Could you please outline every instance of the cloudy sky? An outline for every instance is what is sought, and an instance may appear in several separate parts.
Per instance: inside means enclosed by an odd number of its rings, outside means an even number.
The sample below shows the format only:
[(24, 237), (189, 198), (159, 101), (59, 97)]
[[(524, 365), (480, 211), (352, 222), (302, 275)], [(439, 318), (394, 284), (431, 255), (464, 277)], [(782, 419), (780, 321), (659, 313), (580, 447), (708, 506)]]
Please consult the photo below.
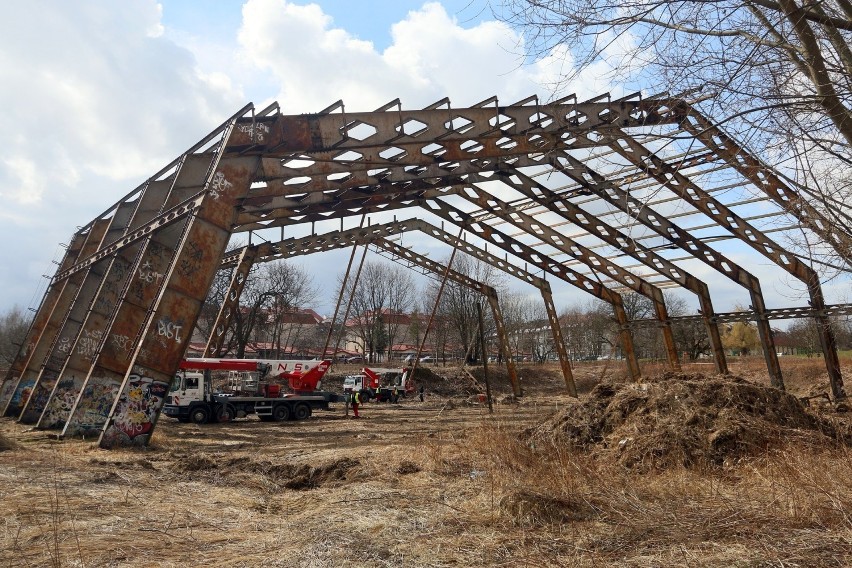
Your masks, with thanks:
[[(30, 0), (6, 5), (0, 27), (0, 64), (4, 77), (0, 98), (0, 136), (4, 149), (0, 163), (0, 310), (37, 305), (61, 252), (70, 235), (185, 150), (250, 100), (259, 108), (277, 100), (285, 114), (316, 112), (342, 98), (349, 110), (371, 110), (399, 96), (405, 107), (419, 108), (448, 96), (456, 107), (473, 104), (496, 94), (506, 104), (533, 94), (552, 98), (554, 82), (572, 62), (563, 52), (533, 63), (523, 61), (520, 35), (494, 19), (486, 0), (444, 0), (426, 3), (409, 0), (324, 0), (310, 4), (273, 0), (199, 2), (191, 0), (88, 0), (80, 2)], [(581, 99), (608, 91), (621, 95), (620, 89), (604, 82), (605, 68), (592, 69), (562, 92), (576, 92)], [(576, 294), (566, 294), (558, 307), (563, 307)], [(798, 304), (782, 298), (781, 305)]]

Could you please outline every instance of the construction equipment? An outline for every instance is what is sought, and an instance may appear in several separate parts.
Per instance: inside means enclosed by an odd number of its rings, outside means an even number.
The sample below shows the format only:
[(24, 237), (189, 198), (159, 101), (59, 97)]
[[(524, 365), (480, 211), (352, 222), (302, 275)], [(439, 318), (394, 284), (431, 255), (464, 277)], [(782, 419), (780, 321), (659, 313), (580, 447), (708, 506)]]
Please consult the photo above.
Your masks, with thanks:
[[(334, 393), (319, 390), (322, 378), (330, 366), (330, 360), (261, 360), (194, 358), (181, 361), (180, 369), (167, 396), (164, 411), (166, 415), (182, 422), (192, 422), (200, 424), (211, 422), (225, 422), (255, 414), (263, 421), (303, 420), (311, 416), (314, 410), (328, 410), (331, 402), (344, 402), (344, 398)], [(228, 371), (227, 384), (214, 391), (212, 371)], [(286, 389), (282, 387), (282, 382), (286, 382)]]
[(344, 394), (350, 394), (354, 392), (360, 392), (362, 401), (368, 401), (373, 398), (379, 402), (391, 401), (396, 402), (399, 396), (406, 396), (415, 392), (410, 368), (373, 368), (363, 367), (361, 374), (345, 376), (343, 387)]

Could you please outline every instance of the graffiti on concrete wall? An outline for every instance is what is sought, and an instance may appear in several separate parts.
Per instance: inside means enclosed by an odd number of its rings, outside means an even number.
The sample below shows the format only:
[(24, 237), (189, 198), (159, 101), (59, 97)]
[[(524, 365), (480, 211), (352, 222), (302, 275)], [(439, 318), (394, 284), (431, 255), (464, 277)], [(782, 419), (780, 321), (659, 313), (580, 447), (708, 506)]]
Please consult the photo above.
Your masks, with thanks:
[(33, 387), (35, 383), (35, 379), (22, 379), (18, 384), (9, 402), (6, 413), (7, 416), (18, 416), (21, 410), (27, 403), (32, 393)]
[(49, 401), (57, 378), (56, 373), (45, 371), (32, 389), (29, 402), (21, 405), (25, 409), (20, 417), (20, 421), (25, 424), (31, 424), (36, 422)]
[(45, 409), (38, 426), (42, 428), (53, 429), (62, 427), (68, 418), (72, 409), (80, 388), (74, 384), (76, 380), (63, 378), (57, 384), (53, 395), (50, 399)]
[(131, 374), (121, 395), (110, 423), (104, 432), (101, 442), (101, 447), (111, 447), (116, 444), (121, 445), (136, 444), (145, 445), (153, 428), (170, 386), (168, 382), (156, 380), (141, 374)]
[(112, 379), (95, 377), (91, 377), (84, 387), (77, 407), (62, 433), (66, 436), (81, 437), (89, 437), (98, 433), (106, 422), (111, 409), (120, 389), (120, 383)]
[(12, 398), (17, 382), (17, 377), (10, 379), (5, 381), (0, 389), (0, 411), (1, 411), (6, 402)]

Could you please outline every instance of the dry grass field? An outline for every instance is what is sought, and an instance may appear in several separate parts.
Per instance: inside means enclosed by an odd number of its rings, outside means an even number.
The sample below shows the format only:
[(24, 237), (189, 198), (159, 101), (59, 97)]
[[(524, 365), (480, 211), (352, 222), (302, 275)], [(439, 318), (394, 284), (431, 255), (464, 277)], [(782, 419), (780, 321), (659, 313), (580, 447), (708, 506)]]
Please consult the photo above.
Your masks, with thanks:
[[(365, 404), (361, 421), (345, 417), (342, 407), (301, 422), (278, 424), (247, 420), (201, 426), (161, 418), (150, 449), (103, 451), (84, 441), (59, 441), (7, 418), (0, 420), (0, 567), (35, 566), (768, 566), (852, 566), (852, 433), (849, 414), (817, 397), (807, 409), (796, 399), (767, 390), (759, 359), (732, 363), (732, 372), (746, 380), (700, 377), (708, 366), (685, 367), (683, 375), (658, 377), (638, 385), (620, 384), (621, 368), (590, 365), (575, 370), (582, 394), (578, 402), (560, 394), (561, 381), (554, 368), (521, 368), (526, 397), (513, 402), (504, 378), (496, 377), (494, 415), (470, 397), (474, 390), (455, 370), (438, 367), (425, 403)], [(800, 397), (828, 391), (820, 359), (783, 359), (790, 391)], [(664, 374), (648, 365), (645, 375)]]

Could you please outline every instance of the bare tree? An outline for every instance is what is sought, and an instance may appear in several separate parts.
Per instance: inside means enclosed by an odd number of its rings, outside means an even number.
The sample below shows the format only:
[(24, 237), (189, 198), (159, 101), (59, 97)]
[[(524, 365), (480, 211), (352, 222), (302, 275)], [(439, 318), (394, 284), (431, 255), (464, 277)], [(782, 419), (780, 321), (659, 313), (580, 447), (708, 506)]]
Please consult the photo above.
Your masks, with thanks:
[(518, 355), (529, 355), (534, 361), (542, 362), (555, 351), (545, 308), (542, 302), (518, 293), (504, 292), (501, 297), (501, 308), (512, 353)]
[(348, 282), (343, 298), (344, 303), (351, 301), (351, 310), (355, 324), (353, 329), (367, 357), (372, 361), (380, 354), (385, 353), (390, 357), (390, 349), (400, 334), (405, 321), (402, 316), (413, 308), (415, 301), (415, 286), (409, 271), (398, 265), (384, 262), (369, 262), (364, 265), (356, 290), (352, 289), (353, 279)]
[(10, 366), (14, 360), (21, 346), (24, 341), (28, 330), (30, 318), (28, 318), (26, 312), (18, 307), (14, 306), (4, 314), (0, 315), (0, 367), (6, 368)]
[[(500, 18), (525, 32), (524, 49), (528, 56), (561, 58), (571, 62), (556, 91), (594, 66), (596, 74), (608, 65), (612, 70), (611, 79), (629, 87), (692, 94), (698, 108), (742, 141), (756, 154), (781, 167), (793, 184), (843, 232), (852, 234), (852, 218), (848, 214), (852, 184), (848, 171), (852, 160), (852, 4), (847, 0), (719, 0), (657, 1), (635, 0), (502, 0)], [(809, 245), (803, 236), (800, 244)]]
[(300, 267), (281, 261), (254, 267), (248, 277), (240, 299), (240, 306), (232, 316), (232, 327), (226, 343), (225, 353), (232, 353), (237, 357), (244, 357), (246, 346), (253, 340), (270, 339), (274, 342), (280, 341), (281, 323), (284, 313), (296, 306), (305, 307), (315, 299), (317, 292), (313, 285), (310, 277)]
[[(439, 305), (439, 313), (453, 332), (454, 338), (458, 343), (458, 354), (471, 353), (471, 359), (479, 360), (479, 349), (477, 341), (478, 317), (475, 304), (485, 301), (480, 293), (468, 287), (448, 280), (445, 286)], [(458, 253), (455, 258), (452, 266), (453, 270), (483, 284), (502, 289), (501, 273), (494, 267), (481, 262), (463, 253)], [(430, 291), (426, 294), (433, 306), (439, 284), (435, 281), (430, 287)], [(488, 313), (487, 308), (483, 313)], [(486, 329), (486, 335), (490, 330)]]
[[(685, 354), (691, 360), (696, 360), (702, 355), (710, 353), (711, 348), (709, 336), (703, 321), (691, 320), (677, 321), (672, 323), (672, 331), (678, 351)], [(689, 311), (687, 303), (684, 299), (673, 294), (665, 293), (665, 296), (669, 317), (686, 316)]]
[(275, 349), (277, 358), (281, 356), (282, 351), (289, 352), (291, 347), (300, 347), (304, 350), (308, 346), (303, 339), (304, 322), (299, 310), (308, 307), (315, 302), (318, 292), (317, 288), (313, 285), (311, 277), (303, 269), (282, 262), (266, 265), (263, 276), (272, 297), (263, 326)]

